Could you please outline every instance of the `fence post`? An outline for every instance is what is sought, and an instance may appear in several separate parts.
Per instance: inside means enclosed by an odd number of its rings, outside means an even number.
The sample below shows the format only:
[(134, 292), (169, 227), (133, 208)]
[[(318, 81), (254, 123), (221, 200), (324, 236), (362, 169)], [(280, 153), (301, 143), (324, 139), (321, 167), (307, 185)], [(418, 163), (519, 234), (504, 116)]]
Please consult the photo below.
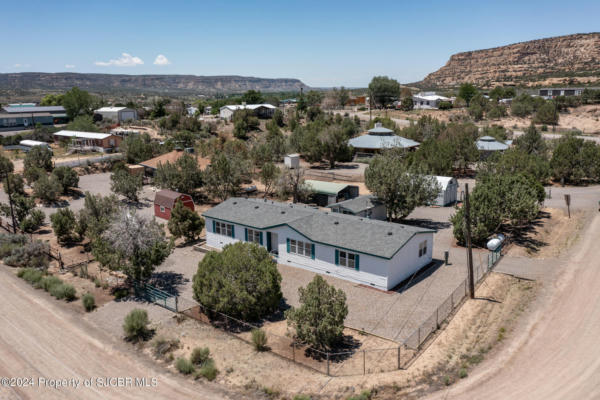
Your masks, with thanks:
[(327, 376), (330, 376), (330, 367), (329, 356), (329, 352), (326, 353), (327, 359)]
[(175, 296), (175, 309), (177, 313), (178, 311), (178, 296)]
[(402, 369), (401, 368), (401, 346), (398, 346), (397, 357), (398, 366), (398, 370)]
[(363, 375), (366, 375), (366, 352), (367, 351), (363, 350)]

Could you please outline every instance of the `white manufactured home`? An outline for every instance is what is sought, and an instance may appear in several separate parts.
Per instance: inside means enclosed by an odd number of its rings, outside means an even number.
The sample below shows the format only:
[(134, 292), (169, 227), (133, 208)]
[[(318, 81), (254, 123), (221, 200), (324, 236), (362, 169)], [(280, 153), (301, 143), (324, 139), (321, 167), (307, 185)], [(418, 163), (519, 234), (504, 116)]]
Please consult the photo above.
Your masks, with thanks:
[(278, 263), (292, 266), (370, 286), (383, 290), (390, 290), (431, 262), (434, 230), (367, 219), (339, 213), (325, 212), (307, 206), (244, 198), (231, 198), (205, 212), (207, 246), (219, 249), (238, 241), (254, 242), (264, 247), (277, 258)]

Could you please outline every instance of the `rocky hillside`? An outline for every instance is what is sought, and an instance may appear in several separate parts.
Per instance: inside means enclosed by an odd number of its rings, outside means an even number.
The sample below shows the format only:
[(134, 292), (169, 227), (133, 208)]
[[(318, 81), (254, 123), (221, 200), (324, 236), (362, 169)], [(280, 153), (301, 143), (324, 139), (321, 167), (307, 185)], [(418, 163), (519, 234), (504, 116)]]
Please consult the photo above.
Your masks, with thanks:
[(489, 49), (465, 52), (452, 55), (446, 65), (426, 77), (418, 86), (431, 88), (440, 87), (453, 87), (465, 82), (472, 82), (482, 86), (493, 86), (497, 84), (547, 85), (552, 84), (575, 84), (600, 82), (600, 33), (578, 34), (528, 41)]
[(203, 94), (208, 95), (220, 93), (226, 94), (233, 93), (241, 93), (251, 89), (267, 92), (294, 91), (309, 87), (297, 79), (272, 79), (236, 76), (205, 76), (183, 75), (125, 75), (81, 73), (7, 73), (0, 75), (0, 90), (50, 90), (63, 91), (75, 86), (94, 92), (108, 92), (123, 91), (145, 93), (193, 94)]

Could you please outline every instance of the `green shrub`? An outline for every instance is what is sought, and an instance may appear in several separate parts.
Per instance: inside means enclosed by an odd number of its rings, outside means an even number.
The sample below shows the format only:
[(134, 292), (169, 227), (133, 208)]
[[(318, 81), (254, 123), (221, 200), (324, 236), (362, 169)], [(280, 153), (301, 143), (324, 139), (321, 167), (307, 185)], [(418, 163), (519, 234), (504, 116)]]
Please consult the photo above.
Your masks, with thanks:
[(194, 372), (195, 370), (194, 366), (190, 361), (185, 358), (179, 357), (176, 361), (175, 365), (177, 370), (181, 373), (185, 375), (188, 375)]
[(348, 400), (369, 400), (372, 398), (372, 394), (371, 391), (365, 390), (358, 395), (349, 397)]
[(102, 283), (100, 279), (96, 278), (94, 280), (95, 287), (97, 287), (97, 288), (102, 286)]
[(180, 342), (178, 339), (167, 339), (163, 337), (160, 337), (155, 340), (153, 344), (154, 348), (154, 354), (156, 358), (162, 358), (168, 353), (178, 348), (179, 348)]
[(458, 375), (460, 379), (466, 378), (468, 374), (466, 369), (465, 368), (461, 368), (459, 371)]
[(48, 292), (50, 292), (53, 287), (57, 286), (62, 284), (62, 280), (57, 277), (52, 275), (48, 275), (48, 276), (43, 277), (39, 283), (39, 286), (43, 289)]
[(299, 394), (294, 396), (293, 400), (311, 400), (311, 397), (307, 395)]
[(125, 334), (127, 339), (135, 341), (146, 338), (149, 332), (148, 327), (149, 321), (147, 313), (145, 310), (138, 309), (134, 309), (125, 317), (123, 327)]
[(204, 348), (196, 347), (198, 348), (194, 348), (190, 357), (190, 361), (195, 365), (201, 365), (205, 363), (210, 357), (210, 352), (209, 348), (205, 347)]
[(49, 261), (47, 254), (49, 250), (48, 244), (37, 240), (32, 242), (28, 242), (21, 246), (14, 248), (11, 252), (9, 256), (5, 257), (3, 261), (8, 265), (16, 267), (26, 267), (44, 269), (48, 267)]
[(264, 330), (260, 329), (253, 329), (252, 332), (252, 342), (254, 347), (256, 351), (265, 351), (267, 348), (267, 336)]
[(4, 233), (0, 235), (0, 258), (4, 258), (11, 255), (14, 249), (23, 246), (27, 243), (27, 237), (24, 235), (16, 234), (8, 234)]
[(87, 293), (83, 295), (82, 299), (83, 305), (86, 311), (90, 312), (91, 311), (95, 308), (95, 300), (94, 296), (90, 293)]
[(203, 377), (209, 381), (213, 381), (216, 377), (218, 373), (218, 369), (216, 367), (213, 359), (208, 359), (202, 366), (199, 371), (199, 375)]
[(44, 277), (44, 273), (40, 270), (35, 269), (31, 268), (23, 268), (18, 271), (18, 276), (31, 284), (39, 284), (40, 282)]
[(62, 283), (60, 284), (56, 284), (50, 287), (49, 293), (56, 298), (60, 300), (63, 299), (67, 301), (71, 301), (75, 299), (76, 295), (76, 291), (74, 287), (69, 284)]
[(113, 291), (113, 295), (115, 296), (115, 300), (119, 300), (128, 296), (130, 292), (128, 288), (125, 288), (121, 287), (119, 288), (115, 288)]

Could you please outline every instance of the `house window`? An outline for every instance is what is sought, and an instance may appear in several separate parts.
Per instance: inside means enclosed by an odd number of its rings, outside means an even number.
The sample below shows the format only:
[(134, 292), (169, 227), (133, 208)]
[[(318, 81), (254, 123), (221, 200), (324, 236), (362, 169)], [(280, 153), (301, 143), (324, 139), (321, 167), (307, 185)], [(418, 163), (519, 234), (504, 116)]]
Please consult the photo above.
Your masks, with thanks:
[(215, 233), (226, 236), (233, 237), (233, 225), (224, 223), (223, 222), (215, 221)]
[(165, 207), (164, 206), (160, 206), (160, 212), (163, 213), (165, 212)]
[(344, 251), (339, 251), (339, 260), (338, 265), (354, 269), (357, 267), (357, 261), (356, 263), (358, 256), (354, 253), (352, 253)]
[(296, 240), (292, 239), (289, 239), (289, 253), (290, 253), (312, 258), (313, 254), (312, 253), (312, 247), (311, 243)]
[(419, 244), (419, 257), (421, 257), (427, 254), (427, 241), (424, 241)]
[(246, 240), (249, 242), (253, 242), (259, 244), (261, 244), (261, 232), (251, 229), (247, 229), (247, 236)]

